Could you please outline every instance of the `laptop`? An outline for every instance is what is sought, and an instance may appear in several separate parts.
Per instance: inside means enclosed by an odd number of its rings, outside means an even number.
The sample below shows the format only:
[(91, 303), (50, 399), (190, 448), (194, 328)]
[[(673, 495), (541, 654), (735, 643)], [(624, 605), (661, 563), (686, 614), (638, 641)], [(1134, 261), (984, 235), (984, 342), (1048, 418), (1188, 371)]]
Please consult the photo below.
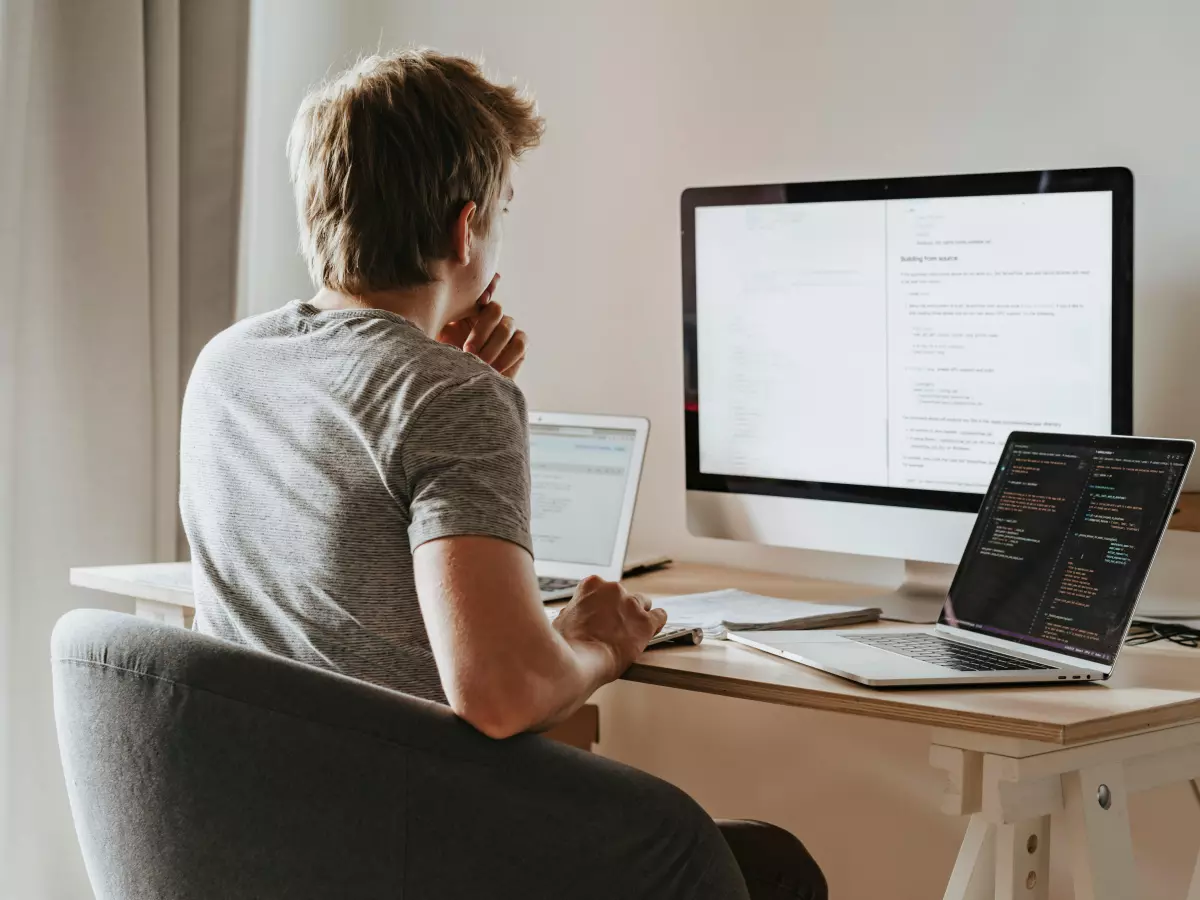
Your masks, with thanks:
[(541, 412), (529, 413), (532, 510), (531, 526), (535, 566), (544, 602), (569, 599), (579, 581), (592, 574), (616, 582), (622, 577), (650, 424), (645, 418)]
[(1108, 679), (1133, 617), (1137, 600), (1178, 499), (1196, 445), (1193, 441), (1115, 436), (1084, 436), (1019, 432), (1011, 434), (1002, 453), (935, 629), (878, 629), (838, 632), (730, 633), (729, 639), (873, 687), (1092, 681)]
[[(645, 418), (534, 412), (529, 415), (532, 504), (531, 526), (536, 574), (544, 603), (570, 599), (579, 581), (591, 574), (617, 582), (629, 568), (646, 568), (659, 560), (642, 561), (627, 567), (626, 554), (650, 424)], [(695, 628), (667, 626), (651, 641), (651, 645), (676, 641), (699, 643), (703, 633)], [(553, 620), (560, 610), (548, 608), (547, 615)]]

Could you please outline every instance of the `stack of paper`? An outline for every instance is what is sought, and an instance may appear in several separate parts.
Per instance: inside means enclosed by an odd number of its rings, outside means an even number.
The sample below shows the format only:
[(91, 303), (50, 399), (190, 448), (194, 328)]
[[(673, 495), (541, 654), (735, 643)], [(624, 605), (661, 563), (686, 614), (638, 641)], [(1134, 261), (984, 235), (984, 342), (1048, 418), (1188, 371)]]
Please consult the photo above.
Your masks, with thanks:
[(657, 598), (654, 604), (668, 613), (668, 627), (700, 627), (707, 636), (723, 640), (728, 631), (789, 630), (842, 626), (878, 620), (881, 610), (876, 608), (817, 603), (769, 597), (732, 589), (704, 593)]

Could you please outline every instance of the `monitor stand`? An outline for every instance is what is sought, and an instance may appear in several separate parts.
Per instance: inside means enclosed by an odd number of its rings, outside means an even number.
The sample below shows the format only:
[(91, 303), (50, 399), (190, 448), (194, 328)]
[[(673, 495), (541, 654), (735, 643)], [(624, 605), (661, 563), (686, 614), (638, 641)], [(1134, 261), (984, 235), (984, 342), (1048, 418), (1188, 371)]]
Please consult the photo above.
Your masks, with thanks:
[(956, 570), (954, 565), (906, 560), (904, 580), (900, 586), (891, 592), (863, 597), (858, 602), (879, 607), (885, 620), (910, 623), (929, 624), (937, 621)]

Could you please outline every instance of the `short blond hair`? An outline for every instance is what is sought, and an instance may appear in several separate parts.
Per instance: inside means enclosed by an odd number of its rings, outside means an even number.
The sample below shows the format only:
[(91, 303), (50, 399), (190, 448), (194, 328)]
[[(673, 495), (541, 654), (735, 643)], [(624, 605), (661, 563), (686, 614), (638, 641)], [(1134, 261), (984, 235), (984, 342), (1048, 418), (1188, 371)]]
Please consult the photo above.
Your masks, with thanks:
[(310, 93), (301, 104), (288, 138), (288, 154), (297, 207), (302, 251), (315, 284), (353, 296), (431, 282), (430, 263), (449, 257), (451, 226), (468, 200), (477, 203), (474, 232), (487, 234), (509, 164), (539, 143), (544, 127), (533, 100), (514, 87), (489, 82), (476, 62), (427, 50), (407, 50), (384, 56), (370, 56)]

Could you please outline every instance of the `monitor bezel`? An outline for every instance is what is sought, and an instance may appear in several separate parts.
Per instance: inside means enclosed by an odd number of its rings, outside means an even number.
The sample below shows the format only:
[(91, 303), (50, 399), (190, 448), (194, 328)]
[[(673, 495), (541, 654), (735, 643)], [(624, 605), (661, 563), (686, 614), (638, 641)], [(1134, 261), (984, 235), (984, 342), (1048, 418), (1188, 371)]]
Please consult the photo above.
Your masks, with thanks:
[(979, 510), (984, 494), (704, 473), (700, 469), (695, 263), (695, 210), (699, 207), (793, 203), (1095, 191), (1111, 191), (1113, 198), (1112, 270), (1111, 429), (1115, 436), (1133, 432), (1133, 175), (1128, 168), (1108, 167), (982, 174), (927, 176), (886, 179), (687, 188), (681, 195), (681, 217), (686, 485), (688, 491), (759, 495), (973, 513)]

